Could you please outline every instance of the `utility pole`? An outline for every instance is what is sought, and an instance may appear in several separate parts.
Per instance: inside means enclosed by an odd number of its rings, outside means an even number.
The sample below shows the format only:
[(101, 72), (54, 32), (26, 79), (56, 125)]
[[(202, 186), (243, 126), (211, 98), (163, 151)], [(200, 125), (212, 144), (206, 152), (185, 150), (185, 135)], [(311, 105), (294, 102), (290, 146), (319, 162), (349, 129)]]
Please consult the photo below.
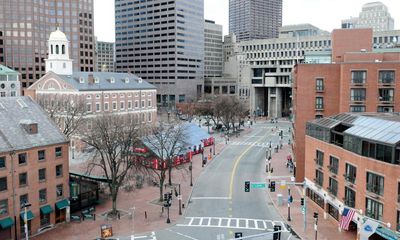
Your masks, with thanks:
[(181, 200), (182, 202), (181, 190), (181, 186), (179, 183), (179, 199), (178, 197), (179, 201), (179, 215), (182, 215)]
[(314, 221), (315, 219), (314, 227), (315, 235), (314, 240), (317, 240), (317, 232), (318, 226), (317, 228), (318, 222), (318, 213), (316, 212), (314, 212)]
[(290, 186), (288, 186), (288, 216), (287, 220), (290, 221), (291, 221), (290, 210), (291, 199)]
[(25, 239), (28, 240), (28, 234), (29, 236), (28, 230), (28, 226), (27, 222), (28, 222), (27, 212), (27, 208), (31, 206), (31, 204), (26, 202), (27, 203), (23, 203), (22, 208), (24, 208), (24, 225), (25, 235)]
[(189, 147), (189, 152), (190, 164), (189, 168), (191, 176), (190, 185), (191, 186), (193, 186), (193, 182), (192, 169), (193, 168), (192, 161), (192, 156), (191, 147)]

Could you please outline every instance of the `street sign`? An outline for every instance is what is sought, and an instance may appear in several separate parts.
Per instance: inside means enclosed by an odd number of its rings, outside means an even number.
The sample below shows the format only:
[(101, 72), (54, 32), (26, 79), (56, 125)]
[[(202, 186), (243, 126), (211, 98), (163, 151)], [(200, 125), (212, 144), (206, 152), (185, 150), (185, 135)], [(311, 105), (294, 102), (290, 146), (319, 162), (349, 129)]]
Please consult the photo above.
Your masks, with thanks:
[(286, 186), (286, 180), (282, 180), (280, 186), (283, 190)]
[(301, 211), (304, 216), (305, 211), (305, 207), (303, 206), (302, 205)]
[(251, 188), (257, 189), (258, 188), (266, 188), (266, 183), (264, 182), (260, 183), (251, 183)]

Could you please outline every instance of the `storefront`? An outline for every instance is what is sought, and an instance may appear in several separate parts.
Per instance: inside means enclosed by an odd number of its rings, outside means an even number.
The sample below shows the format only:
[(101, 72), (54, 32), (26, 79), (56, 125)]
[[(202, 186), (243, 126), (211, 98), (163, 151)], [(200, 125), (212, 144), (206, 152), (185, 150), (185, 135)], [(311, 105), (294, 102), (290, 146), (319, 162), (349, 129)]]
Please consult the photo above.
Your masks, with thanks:
[(329, 203), (327, 203), (327, 208), (329, 216), (330, 215), (335, 219), (338, 221), (339, 221), (339, 210), (333, 205)]
[(9, 240), (11, 240), (12, 234), (12, 227), (14, 224), (14, 222), (12, 218), (10, 217), (5, 217), (7, 218), (0, 219), (0, 239)]
[(67, 209), (69, 206), (69, 201), (66, 199), (56, 202), (55, 207), (55, 221), (56, 225), (58, 223), (64, 222), (66, 221), (67, 213)]
[(51, 224), (51, 220), (50, 218), (52, 211), (53, 213), (53, 209), (50, 205), (46, 205), (40, 208), (40, 227), (42, 228), (50, 225)]
[[(35, 217), (33, 213), (29, 210), (26, 212), (26, 216), (28, 231), (28, 235), (30, 235), (32, 234), (31, 229), (31, 222), (34, 217)], [(21, 212), (20, 215), (20, 231), (21, 235), (24, 235), (25, 233), (24, 221), (25, 217), (25, 212)]]
[(312, 190), (308, 188), (307, 191), (307, 196), (313, 201), (320, 207), (323, 209), (324, 209), (324, 201), (323, 197), (322, 197)]

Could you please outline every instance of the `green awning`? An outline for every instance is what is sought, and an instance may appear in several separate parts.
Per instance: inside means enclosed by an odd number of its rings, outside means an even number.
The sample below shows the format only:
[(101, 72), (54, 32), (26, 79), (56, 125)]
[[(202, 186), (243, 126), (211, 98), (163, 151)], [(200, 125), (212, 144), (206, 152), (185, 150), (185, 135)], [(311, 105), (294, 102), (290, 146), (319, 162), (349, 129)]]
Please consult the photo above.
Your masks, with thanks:
[(378, 226), (375, 232), (376, 233), (382, 237), (389, 240), (395, 240), (399, 239), (400, 236), (394, 232), (389, 229), (386, 228), (381, 226)]
[[(33, 219), (35, 217), (33, 213), (29, 210), (27, 212), (27, 219), (28, 221)], [(20, 214), (21, 219), (24, 220), (24, 216), (25, 214), (26, 213), (22, 212)]]
[(65, 209), (68, 205), (69, 207), (69, 201), (66, 199), (56, 202), (56, 208), (60, 210)]
[(0, 220), (0, 225), (2, 229), (10, 228), (13, 224), (14, 226), (14, 222), (12, 218), (8, 217), (5, 218)]
[(46, 205), (40, 208), (41, 213), (47, 215), (45, 214), (49, 214), (53, 212), (53, 210), (51, 206), (50, 205)]

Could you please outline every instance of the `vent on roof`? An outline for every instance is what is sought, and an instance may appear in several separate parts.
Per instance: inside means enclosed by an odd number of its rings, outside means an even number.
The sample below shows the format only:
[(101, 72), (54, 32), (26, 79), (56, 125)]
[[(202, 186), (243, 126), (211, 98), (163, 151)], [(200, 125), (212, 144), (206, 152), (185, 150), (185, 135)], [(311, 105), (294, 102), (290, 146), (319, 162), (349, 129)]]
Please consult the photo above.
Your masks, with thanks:
[(138, 83), (142, 83), (142, 78), (138, 78)]
[(100, 80), (99, 81), (99, 77), (94, 77), (94, 83), (98, 84)]
[(17, 103), (19, 104), (21, 108), (27, 108), (27, 104), (21, 99), (17, 99)]
[(82, 77), (79, 78), (79, 83), (84, 83), (84, 78)]
[(110, 83), (115, 83), (115, 78), (113, 77), (110, 78)]
[(124, 79), (125, 83), (129, 83), (129, 78), (127, 77)]
[(22, 120), (20, 123), (23, 129), (29, 134), (37, 134), (38, 132), (38, 123), (34, 122), (30, 120)]

